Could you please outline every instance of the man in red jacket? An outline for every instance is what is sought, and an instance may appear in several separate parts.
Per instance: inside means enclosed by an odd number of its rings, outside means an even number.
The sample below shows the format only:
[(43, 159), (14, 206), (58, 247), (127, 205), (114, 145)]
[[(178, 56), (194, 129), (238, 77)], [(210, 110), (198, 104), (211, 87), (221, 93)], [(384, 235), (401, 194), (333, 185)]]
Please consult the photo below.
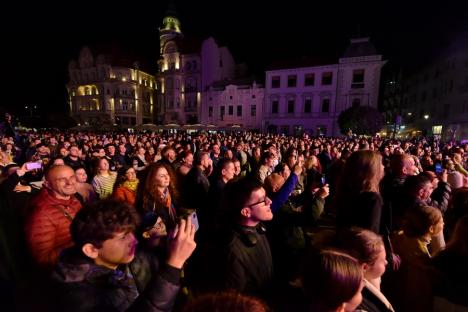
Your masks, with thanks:
[(64, 249), (73, 245), (69, 229), (71, 222), (78, 211), (81, 209), (82, 205), (75, 195), (76, 191), (76, 179), (75, 174), (72, 168), (64, 165), (52, 167), (46, 175), (46, 180), (44, 183), (44, 187), (41, 191), (32, 201), (32, 214), (26, 227), (26, 235), (29, 247), (33, 258), (39, 266), (51, 269), (56, 263), (59, 253)]

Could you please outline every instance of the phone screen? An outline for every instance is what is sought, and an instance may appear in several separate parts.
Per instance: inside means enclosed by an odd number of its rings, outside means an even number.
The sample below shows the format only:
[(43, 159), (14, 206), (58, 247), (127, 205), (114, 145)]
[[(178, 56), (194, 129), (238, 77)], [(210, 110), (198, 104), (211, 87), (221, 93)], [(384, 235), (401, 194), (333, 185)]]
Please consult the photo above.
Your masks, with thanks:
[(38, 169), (42, 168), (42, 164), (38, 162), (31, 162), (26, 164), (26, 169), (29, 170)]
[(441, 174), (442, 172), (442, 165), (438, 163), (436, 163), (435, 166), (435, 173), (437, 174)]
[(195, 227), (195, 231), (198, 231), (199, 227), (198, 217), (197, 216), (196, 212), (193, 212), (190, 217), (191, 217), (192, 221), (192, 223)]

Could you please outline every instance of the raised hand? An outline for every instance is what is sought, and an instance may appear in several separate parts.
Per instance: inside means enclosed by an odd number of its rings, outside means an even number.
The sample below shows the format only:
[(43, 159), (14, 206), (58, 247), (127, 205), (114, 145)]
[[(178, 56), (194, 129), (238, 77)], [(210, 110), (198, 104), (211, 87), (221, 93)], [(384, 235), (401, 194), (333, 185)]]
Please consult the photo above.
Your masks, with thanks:
[(186, 220), (182, 219), (180, 222), (170, 234), (169, 232), (168, 243), (169, 254), (168, 258), (167, 263), (172, 266), (176, 268), (182, 268), (185, 262), (190, 256), (196, 248), (196, 244), (194, 238), (196, 230), (192, 222), (190, 217)]

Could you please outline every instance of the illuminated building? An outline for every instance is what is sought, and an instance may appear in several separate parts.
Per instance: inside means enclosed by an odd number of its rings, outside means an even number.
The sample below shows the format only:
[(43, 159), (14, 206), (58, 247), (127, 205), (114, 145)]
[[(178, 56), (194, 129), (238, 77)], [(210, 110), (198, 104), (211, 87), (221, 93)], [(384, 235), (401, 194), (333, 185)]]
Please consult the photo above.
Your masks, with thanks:
[(68, 65), (70, 81), (67, 85), (69, 103), (71, 115), (79, 124), (100, 125), (110, 125), (115, 124), (123, 126), (131, 126), (153, 122), (152, 116), (155, 103), (155, 77), (140, 70), (137, 63), (118, 65), (123, 60), (112, 61), (112, 56), (101, 54), (95, 58), (88, 47), (83, 47), (79, 55), (78, 61), (72, 60)]
[(338, 117), (341, 112), (354, 105), (372, 106), (377, 109), (381, 68), (386, 63), (378, 53), (367, 37), (353, 39), (338, 62), (328, 61), (323, 62), (312, 59), (299, 59), (295, 62), (289, 63), (273, 64), (271, 69), (266, 71), (265, 95), (262, 131), (282, 133), (289, 135), (300, 135), (305, 132), (314, 135), (341, 135), (337, 121)]

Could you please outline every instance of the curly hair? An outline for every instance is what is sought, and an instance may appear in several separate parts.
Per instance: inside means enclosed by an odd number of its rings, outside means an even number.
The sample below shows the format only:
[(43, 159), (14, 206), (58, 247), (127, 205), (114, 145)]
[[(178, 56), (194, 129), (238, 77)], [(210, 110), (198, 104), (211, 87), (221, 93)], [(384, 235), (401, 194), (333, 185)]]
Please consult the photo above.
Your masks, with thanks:
[(154, 202), (158, 205), (165, 205), (161, 200), (161, 196), (157, 192), (155, 177), (158, 171), (162, 168), (166, 169), (169, 175), (170, 179), (168, 190), (173, 202), (178, 202), (179, 194), (177, 188), (177, 183), (176, 176), (172, 168), (168, 164), (161, 162), (156, 163), (151, 163), (147, 168), (145, 173), (145, 178), (140, 181), (145, 181), (145, 183), (141, 183), (138, 192), (138, 197), (137, 202), (141, 209), (143, 213), (149, 211), (148, 206), (149, 208), (150, 203)]
[(94, 203), (90, 205), (86, 206), (77, 213), (70, 227), (71, 236), (76, 246), (80, 248), (90, 242), (94, 247), (98, 248), (102, 247), (103, 242), (113, 237), (116, 232), (134, 232), (138, 223), (138, 217), (135, 213), (133, 208), (126, 203), (114, 200), (102, 200)]

